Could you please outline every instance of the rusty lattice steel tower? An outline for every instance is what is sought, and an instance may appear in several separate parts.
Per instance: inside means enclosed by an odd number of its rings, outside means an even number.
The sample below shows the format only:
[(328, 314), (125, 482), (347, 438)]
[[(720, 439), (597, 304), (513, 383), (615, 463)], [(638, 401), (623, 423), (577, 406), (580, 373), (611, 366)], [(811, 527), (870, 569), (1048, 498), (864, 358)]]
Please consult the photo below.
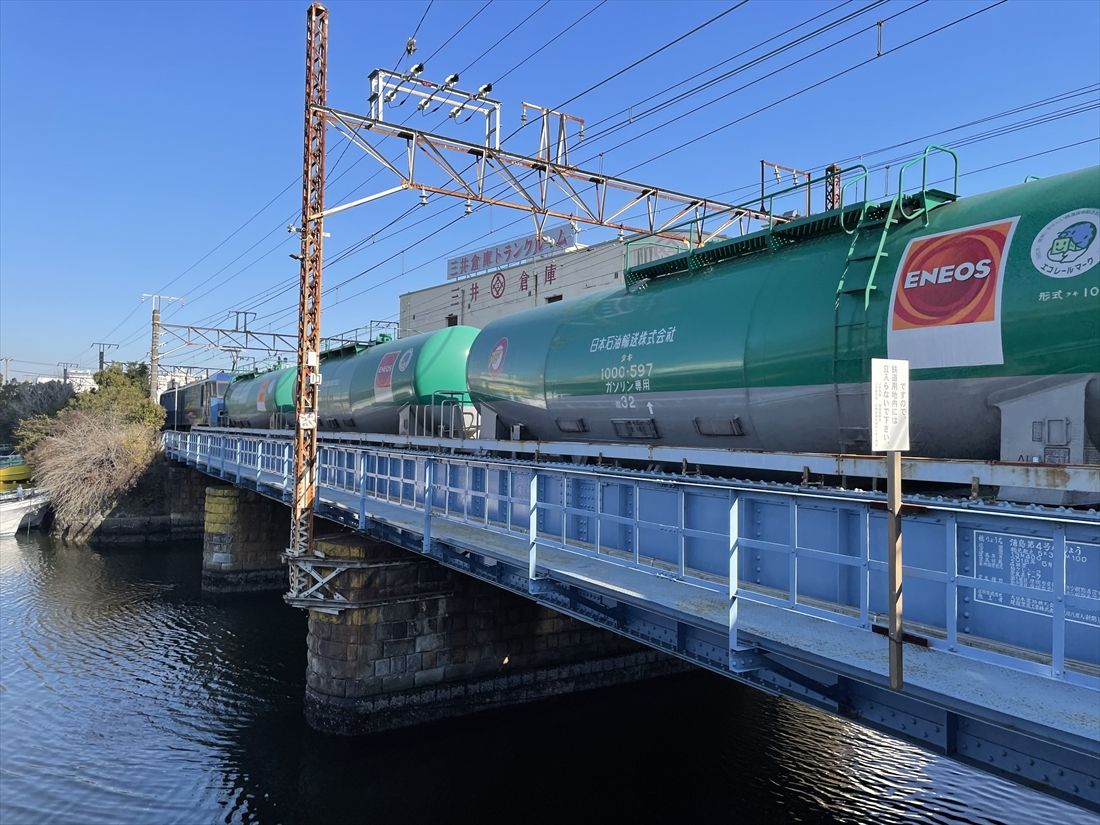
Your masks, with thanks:
[[(302, 213), (301, 227), (299, 321), (297, 358), (298, 367), (295, 397), (296, 415), (294, 454), (294, 492), (289, 555), (299, 556), (311, 553), (313, 548), (313, 507), (316, 495), (317, 469), (317, 415), (320, 378), (319, 360), (321, 311), (325, 144), (327, 87), (328, 10), (322, 5), (314, 2), (307, 11), (307, 24)], [(292, 564), (290, 568), (292, 593), (299, 590), (301, 570)]]

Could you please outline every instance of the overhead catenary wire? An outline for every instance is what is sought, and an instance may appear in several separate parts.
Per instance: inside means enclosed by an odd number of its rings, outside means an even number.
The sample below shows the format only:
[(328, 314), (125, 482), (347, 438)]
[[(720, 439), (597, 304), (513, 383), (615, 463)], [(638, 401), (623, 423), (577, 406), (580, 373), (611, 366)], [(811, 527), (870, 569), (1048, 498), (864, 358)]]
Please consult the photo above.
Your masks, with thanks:
[[(222, 247), (281, 197), (301, 184), (301, 177), (297, 176), (275, 196), (236, 229), (189, 267), (156, 291), (165, 291)], [(454, 33), (443, 45), (449, 42), (496, 0), (488, 0), (485, 4)], [(219, 274), (254, 248), (259, 241), (227, 265), (198, 285), (197, 289)], [(414, 31), (413, 37), (416, 36), (434, 1), (429, 1)], [(340, 175), (332, 176), (342, 159), (338, 159), (326, 173), (326, 177), (333, 176), (330, 183), (338, 179)], [(296, 215), (293, 213), (275, 228), (267, 233), (264, 238), (268, 237), (284, 225), (287, 220), (293, 220)], [(442, 45), (435, 53), (439, 52), (443, 47)]]
[[(737, 3), (725, 10), (696, 26), (690, 30), (657, 48), (651, 51), (629, 65), (598, 82), (587, 89), (577, 94), (567, 102), (571, 102), (579, 98), (641, 64), (671, 47), (683, 41), (692, 35), (712, 24), (726, 15), (746, 4), (748, 0), (742, 0), (742, 2)], [(494, 0), (488, 0), (466, 23), (428, 58), (428, 61), (433, 57), (480, 14)], [(584, 15), (557, 35), (554, 39), (559, 37), (601, 6), (603, 2), (591, 9)], [(526, 18), (519, 25), (531, 18), (533, 13)], [(339, 284), (334, 288), (338, 289), (341, 284)], [(515, 26), (512, 31), (519, 27)]]
[(936, 34), (1009, 2), (1006, 0), (997, 0), (991, 4), (913, 38), (899, 45), (883, 51), (878, 55), (868, 58), (792, 93), (779, 100), (740, 116), (702, 134), (683, 142), (625, 170), (620, 174), (626, 174), (664, 157), (675, 151), (679, 151), (700, 141), (713, 136), (747, 119), (829, 83), (880, 59), (924, 40)]
[[(858, 63), (830, 76), (820, 80), (767, 105), (696, 137), (681, 145), (681, 147), (688, 145), (710, 136), (725, 128), (795, 97), (804, 92), (822, 85), (859, 68), (878, 58), (876, 57)], [(1003, 4), (1006, 0), (1000, 0), (969, 14), (962, 16), (911, 39), (883, 53), (884, 55), (891, 54), (908, 47), (944, 30), (970, 19), (977, 15)], [(667, 155), (674, 150), (665, 151), (631, 167), (627, 172)], [(897, 14), (902, 14), (915, 6), (911, 6)], [(651, 128), (647, 134), (652, 134)], [(676, 40), (683, 40), (682, 36)]]
[(730, 13), (745, 5), (749, 0), (742, 0), (684, 33), (669, 41), (638, 59), (626, 67), (617, 71), (581, 92), (575, 95), (566, 103), (560, 104), (559, 108), (581, 97), (659, 54), (671, 47), (685, 40)]
[[(1041, 151), (1011, 158), (1003, 161), (960, 173), (960, 179), (998, 168), (1051, 154), (1091, 143), (1100, 142), (1100, 137), (1091, 137)], [(445, 295), (437, 302), (418, 308), (418, 313), (428, 313), (435, 312), (453, 305), (451, 295)], [(411, 272), (436, 262), (441, 259), (442, 255), (427, 261), (409, 270)], [(373, 284), (363, 293), (394, 279), (393, 278)], [(952, 178), (931, 181), (930, 186), (946, 182)], [(455, 281), (452, 286), (456, 288), (469, 281)], [(527, 295), (517, 299), (510, 299), (510, 302), (519, 302), (527, 299)], [(727, 192), (714, 193), (713, 197), (720, 197)], [(872, 171), (883, 167), (873, 167)], [(494, 306), (501, 305), (494, 302)], [(484, 273), (478, 277), (484, 277)]]
[(681, 35), (644, 55), (620, 70), (592, 85), (555, 107), (559, 111), (571, 103), (585, 96), (676, 45), (747, 4), (748, 0), (740, 0), (740, 1)]
[[(433, 52), (432, 57), (439, 53), (447, 44), (453, 40), (455, 36), (459, 33), (477, 18), (481, 12), (485, 10), (492, 0), (490, 2), (483, 5), (476, 13), (466, 20), (466, 22), (453, 34), (448, 38), (446, 42)], [(580, 17), (571, 24), (567, 26), (560, 32), (548, 41), (543, 45), (547, 45), (551, 42), (558, 39), (564, 33), (572, 28), (578, 23), (590, 14), (597, 8), (602, 5), (607, 0), (601, 0), (601, 2)], [(535, 10), (522, 19), (518, 24), (514, 25), (505, 37), (513, 33), (517, 30), (523, 25), (531, 19), (543, 8), (548, 4), (545, 2)], [(501, 42), (503, 42), (504, 38), (500, 38), (491, 46), (482, 52), (480, 56), (473, 61), (467, 65), (466, 69), (462, 69), (465, 71), (471, 66), (475, 64), (479, 60), (490, 52), (494, 48), (500, 45)], [(350, 191), (346, 197), (350, 197), (356, 191), (368, 182), (379, 174), (383, 170), (378, 170), (367, 178), (364, 182), (358, 185)], [(341, 175), (336, 176), (335, 178), (329, 181), (330, 183), (347, 173), (349, 171), (362, 160), (364, 156), (358, 159), (349, 167), (342, 172)], [(337, 160), (337, 166), (339, 163), (340, 159), (342, 159), (343, 155), (347, 150), (350, 145), (350, 143), (345, 144), (344, 148)], [(195, 299), (196, 301), (210, 294), (213, 290), (209, 290), (201, 296)], [(426, 9), (424, 14), (421, 19), (420, 23), (418, 25), (417, 32), (419, 29), (419, 25), (423, 23), (423, 17), (426, 16), (428, 9)], [(275, 231), (280, 227), (275, 227), (277, 228), (268, 233), (266, 237), (271, 235)], [(294, 220), (295, 216), (293, 214), (285, 220)], [(211, 317), (216, 317), (223, 313), (216, 313)], [(218, 274), (222, 271), (224, 271), (224, 267), (219, 273), (215, 273), (214, 277)], [(179, 311), (179, 307), (173, 308), (177, 311)], [(270, 250), (268, 254), (275, 250)], [(234, 260), (239, 260), (239, 256)], [(332, 261), (327, 263), (331, 265)], [(414, 30), (414, 38), (416, 33)], [(404, 120), (408, 120), (407, 116)], [(445, 118), (442, 122), (446, 122)], [(206, 280), (209, 281), (210, 277)], [(430, 2), (428, 8), (430, 8)], [(399, 64), (400, 60), (399, 58), (398, 62)], [(246, 250), (246, 253), (250, 250)], [(286, 221), (282, 222), (285, 223)]]
[[(544, 43), (542, 47), (534, 52), (528, 55), (526, 58), (503, 75), (502, 74), (501, 79), (520, 65), (530, 59), (536, 54), (544, 48), (549, 45), (556, 41), (566, 33), (590, 15), (604, 4), (607, 0), (602, 0), (575, 20), (564, 28), (551, 38)], [(524, 23), (531, 19), (538, 10), (537, 8), (536, 11), (528, 15), (518, 24), (511, 29), (509, 33), (513, 32), (519, 28)], [(367, 182), (377, 176), (383, 170), (379, 170), (374, 173), (368, 177), (364, 184), (360, 184), (356, 189), (351, 190), (346, 197), (348, 197), (360, 188)], [(296, 283), (296, 279), (293, 281), (288, 283), (288, 286), (284, 288), (279, 290), (280, 293), (288, 291)], [(485, 50), (474, 62), (468, 65), (472, 65), (487, 54), (492, 48)], [(257, 295), (252, 297), (261, 297), (268, 291), (266, 290)], [(224, 313), (215, 313), (214, 316), (208, 316), (208, 318), (212, 317), (216, 317)], [(330, 267), (335, 261), (330, 261), (325, 264)], [(209, 294), (210, 290), (202, 296), (200, 298), (204, 297)], [(367, 240), (374, 235), (372, 235), (363, 240)], [(341, 255), (348, 250), (346, 250), (337, 255)], [(350, 171), (351, 166), (344, 172)], [(363, 158), (361, 158), (355, 162), (357, 163)], [(543, 6), (538, 7), (541, 8), (547, 4), (544, 3)], [(499, 45), (500, 41), (494, 45)], [(442, 122), (446, 122), (445, 118)], [(408, 210), (407, 210), (405, 214), (408, 214)], [(248, 301), (253, 299), (245, 299)], [(467, 23), (471, 22), (468, 19)], [(273, 234), (269, 232), (268, 235)], [(354, 167), (355, 164), (351, 165)], [(345, 146), (346, 151), (347, 146)], [(495, 82), (499, 82), (499, 80)]]
[[(895, 51), (896, 49), (901, 47), (896, 47), (895, 49), (889, 50), (891, 51)], [(989, 9), (987, 8), (992, 8), (992, 6), (988, 7), (986, 8), (988, 9), (983, 9), (982, 11)], [(999, 5), (1001, 4), (997, 3), (992, 5), (995, 5), (993, 6)], [(702, 136), (701, 137), (706, 137), (706, 135)], [(977, 12), (975, 13), (981, 13), (979, 12), (981, 11)], [(1051, 150), (1054, 151), (1058, 151), (1056, 150)], [(856, 68), (858, 67), (854, 67), (852, 68)], [(1073, 144), (1076, 145), (1078, 144)], [(926, 34), (925, 36), (927, 36)], [(911, 42), (913, 42), (912, 40)], [(702, 138), (698, 138), (700, 139)], [(1041, 152), (1040, 154), (1042, 154)], [(975, 171), (977, 171), (976, 169)], [(339, 286), (338, 284), (337, 286)], [(342, 301), (341, 302), (342, 304)]]
[[(671, 45), (671, 43), (670, 44), (666, 44), (659, 49), (649, 53), (649, 55), (645, 56), (632, 64), (630, 65), (632, 66), (636, 65), (650, 56), (663, 50)], [(609, 78), (593, 86), (590, 86), (588, 90), (583, 91), (577, 95), (576, 95), (570, 100), (574, 100), (579, 97), (586, 93), (592, 89), (598, 87), (596, 86), (602, 85), (603, 82), (607, 82), (610, 78)], [(701, 26), (705, 26), (708, 23), (704, 23), (684, 35), (682, 35), (672, 42), (673, 43), (678, 42), (682, 40), (687, 36), (693, 32), (698, 30)], [(599, 4), (588, 11), (585, 16), (587, 16), (587, 14), (590, 14), (598, 8), (599, 8)], [(626, 69), (624, 69), (617, 72), (615, 74), (611, 76), (613, 77), (620, 76)], [(735, 7), (731, 7), (731, 9), (727, 9), (723, 14), (727, 13), (735, 8), (737, 8), (737, 6), (733, 6)], [(580, 20), (576, 21), (571, 25), (575, 25)], [(479, 9), (479, 12), (485, 8), (484, 5), (480, 11)], [(206, 292), (204, 295), (199, 297), (205, 297)], [(713, 21), (715, 18), (710, 19)], [(629, 69), (630, 68), (628, 65), (627, 69)], [(238, 259), (234, 259), (239, 261), (239, 256)], [(530, 15), (529, 15), (527, 19), (529, 19)], [(469, 21), (467, 21), (468, 25)], [(223, 270), (220, 271), (224, 271), (224, 268)], [(337, 287), (338, 288), (339, 284)]]

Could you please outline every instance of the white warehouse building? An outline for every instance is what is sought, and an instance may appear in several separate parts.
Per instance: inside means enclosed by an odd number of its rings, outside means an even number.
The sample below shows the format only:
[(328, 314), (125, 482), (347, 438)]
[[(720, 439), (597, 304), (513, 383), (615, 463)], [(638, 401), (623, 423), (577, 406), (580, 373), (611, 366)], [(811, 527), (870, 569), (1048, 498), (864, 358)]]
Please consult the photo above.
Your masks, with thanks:
[[(578, 245), (567, 226), (551, 230), (569, 245), (556, 244), (562, 250), (547, 254), (541, 249), (539, 256), (520, 257), (525, 250), (535, 250), (529, 238), (474, 252), (448, 262), (448, 282), (400, 295), (400, 333), (403, 337), (456, 325), (467, 325), (479, 328), (500, 317), (549, 303), (572, 299), (623, 286), (624, 254), (629, 247), (631, 267), (677, 252), (672, 241), (657, 239), (628, 243), (615, 239), (590, 246)], [(486, 270), (483, 263), (491, 258), (495, 265)], [(462, 275), (470, 270), (476, 274)]]

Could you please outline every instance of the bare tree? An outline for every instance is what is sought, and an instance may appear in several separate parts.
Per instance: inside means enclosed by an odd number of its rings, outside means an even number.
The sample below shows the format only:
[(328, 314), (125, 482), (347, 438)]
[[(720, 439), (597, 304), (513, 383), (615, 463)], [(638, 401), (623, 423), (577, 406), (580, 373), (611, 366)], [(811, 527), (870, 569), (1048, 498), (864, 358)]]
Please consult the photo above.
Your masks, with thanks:
[(62, 522), (74, 524), (106, 515), (115, 506), (123, 494), (132, 488), (151, 463), (158, 449), (157, 429), (146, 424), (125, 421), (114, 415), (80, 410), (66, 410), (51, 421), (48, 433), (38, 443), (32, 454), (37, 482), (50, 493), (57, 515)]

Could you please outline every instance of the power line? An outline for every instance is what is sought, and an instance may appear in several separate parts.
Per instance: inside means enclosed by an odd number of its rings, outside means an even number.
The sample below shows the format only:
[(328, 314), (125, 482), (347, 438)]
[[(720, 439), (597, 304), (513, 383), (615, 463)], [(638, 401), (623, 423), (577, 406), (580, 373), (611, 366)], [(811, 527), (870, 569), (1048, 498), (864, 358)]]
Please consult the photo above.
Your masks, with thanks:
[(996, 2), (909, 40), (900, 45), (884, 51), (879, 55), (864, 60), (788, 95), (772, 103), (729, 121), (722, 125), (662, 152), (643, 162), (630, 167), (621, 174), (625, 174), (727, 129), (755, 115), (772, 108), (848, 74), (883, 57), (896, 52), (1008, 2), (1008, 0), (996, 0)]
[[(981, 13), (981, 12), (1000, 4), (1001, 3), (996, 3), (991, 6), (987, 7), (984, 9), (978, 11), (971, 15), (967, 15), (967, 16), (951, 23), (946, 26), (940, 28), (926, 33), (920, 37), (910, 41), (907, 43), (895, 48), (890, 50), (890, 52), (896, 51), (899, 49), (918, 41), (919, 40), (932, 35), (933, 34), (939, 31), (943, 30), (943, 28), (947, 28), (947, 26), (954, 25), (966, 19), (967, 19), (975, 14), (977, 14)], [(352, 280), (356, 277), (359, 277), (357, 276), (353, 276), (353, 277), (346, 280), (338, 284), (333, 288), (339, 288), (339, 287), (344, 285)], [(819, 84), (813, 84), (816, 86), (835, 78), (836, 77), (840, 75), (835, 75), (830, 78), (826, 78), (825, 80), (818, 83)], [(845, 70), (845, 73), (859, 67), (859, 65), (865, 65), (865, 63), (870, 61), (865, 61), (865, 62), (861, 64), (857, 64), (857, 66), (851, 67), (847, 70)], [(779, 101), (771, 105), (777, 105), (777, 104), (785, 101), (796, 95), (792, 95)], [(702, 139), (710, 135), (709, 134), (709, 133), (698, 137), (692, 140), (694, 141), (691, 142)], [(347, 300), (348, 300), (352, 297), (356, 297), (354, 296), (349, 296), (348, 298), (342, 299), (337, 303), (342, 303)], [(375, 268), (376, 268), (377, 265), (374, 267), (369, 268), (371, 269), (365, 270), (364, 269), (364, 273), (359, 274), (363, 274), (366, 272), (370, 271)], [(582, 92), (581, 95), (578, 95), (573, 98), (574, 99), (586, 93), (587, 92)], [(663, 154), (657, 157), (659, 157), (669, 153), (667, 152), (664, 153), (661, 153)], [(391, 259), (396, 256), (391, 256), (391, 258), (386, 260)], [(451, 225), (455, 222), (452, 222), (452, 224), (448, 224), (449, 227)], [(408, 211), (406, 211), (406, 216), (408, 213)], [(741, 118), (742, 121), (745, 118)], [(727, 126), (729, 125), (733, 125), (731, 124), (727, 124)], [(406, 250), (408, 249), (404, 250), (402, 251), (408, 251)], [(724, 127), (719, 127), (722, 128), (726, 128)], [(671, 151), (675, 151), (673, 150), (668, 150)], [(602, 84), (598, 84), (596, 85), (600, 85)], [(757, 111), (761, 111), (763, 110), (759, 110)], [(399, 217), (403, 217), (405, 216), (401, 216)], [(360, 294), (362, 293), (358, 293), (356, 294)], [(590, 12), (588, 13), (591, 13), (591, 9)], [(270, 317), (272, 316), (267, 316)]]
[(486, 2), (458, 29), (441, 45), (426, 58), (421, 62), (427, 64), (437, 55), (488, 8), (496, 0), (486, 0)]
[[(796, 38), (789, 42), (674, 96), (668, 100), (638, 113), (633, 113), (633, 108), (674, 88), (670, 87), (633, 104), (628, 110), (629, 119), (588, 136), (588, 141), (594, 141), (628, 126), (716, 85), (785, 52), (805, 43), (884, 4), (887, 0), (877, 0), (868, 5)], [(846, 36), (733, 90), (711, 99), (676, 117), (679, 119), (711, 106), (715, 103), (846, 42), (879, 26), (877, 21)], [(925, 4), (930, 0), (920, 1), (880, 21), (887, 22)], [(755, 50), (761, 43), (742, 51), (739, 55)], [(706, 69), (703, 73), (724, 64), (727, 60)], [(605, 118), (597, 123), (605, 122), (611, 118)]]
[(650, 52), (632, 63), (577, 94), (555, 107), (559, 111), (564, 107), (629, 71), (714, 23), (720, 19), (747, 4), (748, 0), (741, 0), (739, 2), (669, 42)]
[(597, 4), (590, 9), (584, 14), (554, 36), (542, 44), (539, 48), (532, 52), (501, 75), (493, 82), (494, 86), (498, 85), (517, 69), (521, 67), (559, 39), (572, 29), (604, 5), (608, 0), (601, 0)]
[[(442, 49), (456, 37), (463, 30), (475, 20), (494, 0), (489, 0), (457, 30), (449, 37), (445, 43), (438, 48), (433, 53), (430, 57), (433, 57), (442, 51)], [(510, 30), (509, 35), (515, 31), (534, 16), (537, 12), (547, 5), (547, 3), (543, 3), (543, 5), (530, 14), (527, 15), (520, 23), (515, 26)], [(494, 45), (482, 52), (483, 53), (466, 67), (467, 69), (476, 63), (493, 49), (500, 45), (503, 42), (504, 38), (500, 38)], [(372, 174), (360, 184), (353, 189), (348, 193), (348, 197), (367, 183), (379, 174), (383, 170), (378, 170)], [(363, 158), (362, 156), (352, 164), (352, 166), (346, 169), (339, 175), (334, 178), (330, 182), (337, 180), (357, 165)], [(419, 31), (419, 28), (427, 14), (428, 11), (431, 7), (431, 2), (430, 1), (422, 16), (420, 22), (417, 27), (415, 31), (413, 37), (415, 37), (417, 31)], [(332, 169), (333, 172), (336, 166), (338, 166), (340, 161), (350, 145), (350, 143), (344, 145), (345, 146)], [(590, 14), (592, 10), (591, 10), (580, 18), (580, 19), (569, 26), (558, 35), (559, 36), (566, 31), (574, 26), (578, 22), (586, 17)], [(200, 300), (210, 294), (214, 290), (210, 290), (195, 300)], [(278, 227), (267, 234), (266, 238), (271, 235), (275, 231), (277, 231)], [(224, 268), (207, 280), (208, 281), (224, 270)], [(242, 253), (242, 256), (238, 256), (237, 261), (250, 250), (246, 250), (245, 253)], [(408, 120), (412, 113), (411, 113), (401, 122), (404, 122)], [(287, 220), (291, 220), (295, 219), (293, 213)], [(275, 250), (273, 249), (266, 254), (270, 254)], [(441, 123), (441, 124), (446, 122), (445, 118)], [(258, 295), (262, 295), (265, 293), (262, 292)], [(255, 243), (250, 249), (255, 247)], [(400, 59), (399, 57), (398, 63), (399, 65)], [(555, 36), (554, 40), (558, 39)], [(230, 265), (234, 262), (230, 262), (229, 266)], [(464, 68), (463, 71), (467, 71)], [(404, 214), (408, 214), (407, 212)], [(227, 281), (228, 279), (224, 279)], [(205, 283), (206, 281), (202, 282)]]

